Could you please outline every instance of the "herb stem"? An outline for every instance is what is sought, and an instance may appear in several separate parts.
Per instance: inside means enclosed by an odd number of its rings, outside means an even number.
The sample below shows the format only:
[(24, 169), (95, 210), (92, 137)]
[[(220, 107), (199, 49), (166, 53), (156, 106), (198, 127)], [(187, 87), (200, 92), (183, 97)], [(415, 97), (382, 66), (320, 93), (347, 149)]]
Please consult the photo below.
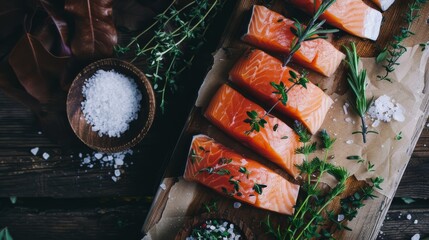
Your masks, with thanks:
[(364, 116), (360, 116), (362, 126), (361, 127), (362, 133), (363, 143), (366, 143), (367, 142), (366, 137), (366, 136), (368, 132), (367, 126), (365, 121)]
[[(150, 26), (140, 33), (135, 37), (132, 40), (126, 47), (127, 48), (131, 47), (137, 40), (151, 29), (157, 25), (158, 21), (155, 21), (154, 23), (150, 25)], [(167, 12), (173, 5), (176, 1), (174, 1), (176, 0), (172, 1), (170, 5), (161, 13), (161, 15), (165, 15)]]

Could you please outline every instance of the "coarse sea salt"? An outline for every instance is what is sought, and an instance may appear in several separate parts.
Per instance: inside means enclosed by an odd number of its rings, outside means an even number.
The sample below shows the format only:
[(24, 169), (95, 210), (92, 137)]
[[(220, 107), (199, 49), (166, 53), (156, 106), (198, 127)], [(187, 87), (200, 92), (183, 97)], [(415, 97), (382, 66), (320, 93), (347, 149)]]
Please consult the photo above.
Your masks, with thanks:
[(102, 168), (108, 167), (109, 168), (113, 168), (113, 175), (115, 175), (110, 178), (115, 182), (119, 181), (124, 169), (124, 167), (129, 166), (124, 163), (124, 161), (127, 155), (133, 155), (133, 151), (130, 149), (125, 151), (116, 153), (109, 153), (95, 152), (84, 154), (79, 154), (81, 162), (81, 166), (85, 166), (89, 168), (93, 168), (96, 164)]
[(130, 122), (137, 119), (140, 108), (140, 102), (142, 98), (142, 93), (138, 90), (136, 82), (132, 79), (122, 74), (118, 73), (113, 70), (108, 71), (102, 70), (97, 70), (93, 76), (86, 80), (82, 90), (84, 100), (81, 104), (82, 111), (86, 120), (92, 127), (93, 131), (98, 132), (99, 136), (106, 135), (110, 137), (118, 137), (128, 129)]
[(30, 151), (34, 156), (37, 155), (38, 151), (39, 151), (39, 147), (34, 147), (36, 148), (32, 148)]
[(381, 121), (386, 122), (390, 122), (392, 119), (401, 122), (405, 121), (405, 117), (404, 114), (405, 110), (399, 103), (395, 102), (395, 100), (390, 97), (386, 95), (382, 95), (374, 101), (368, 110), (368, 114), (372, 119)]
[(418, 234), (413, 235), (411, 239), (412, 240), (419, 240), (420, 238), (420, 234), (416, 233)]

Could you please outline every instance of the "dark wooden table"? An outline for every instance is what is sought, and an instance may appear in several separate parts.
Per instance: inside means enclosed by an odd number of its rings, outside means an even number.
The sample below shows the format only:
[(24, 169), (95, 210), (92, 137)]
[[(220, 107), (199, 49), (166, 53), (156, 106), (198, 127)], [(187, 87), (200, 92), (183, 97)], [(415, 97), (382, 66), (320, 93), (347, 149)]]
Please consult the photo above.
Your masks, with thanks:
[[(10, 99), (0, 92), (0, 228), (7, 226), (15, 239), (126, 239), (138, 239), (142, 238), (141, 229), (154, 193), (157, 188), (166, 162), (173, 148), (196, 96), (197, 90), (211, 62), (210, 52), (214, 51), (222, 31), (221, 27), (227, 19), (225, 12), (209, 32), (208, 41), (204, 49), (197, 57), (195, 66), (182, 77), (185, 89), (170, 106), (170, 112), (165, 115), (158, 115), (154, 125), (146, 139), (134, 149), (136, 153), (125, 161), (134, 163), (126, 168), (121, 180), (115, 182), (111, 181), (112, 168), (101, 168), (97, 166), (90, 168), (80, 166), (81, 160), (76, 156), (87, 149), (70, 149), (58, 146), (41, 134), (34, 117), (29, 110)], [(429, 173), (429, 128), (425, 128), (414, 152), (413, 156), (402, 180), (379, 236), (380, 239), (409, 239), (418, 232), (422, 237), (429, 236)], [(38, 156), (33, 156), (29, 150), (35, 147), (40, 147)], [(407, 205), (401, 198), (413, 198), (415, 202)], [(50, 154), (49, 160), (44, 160), (41, 155), (44, 151)], [(10, 197), (17, 197), (16, 204), (11, 202)], [(408, 213), (412, 220), (407, 219)]]

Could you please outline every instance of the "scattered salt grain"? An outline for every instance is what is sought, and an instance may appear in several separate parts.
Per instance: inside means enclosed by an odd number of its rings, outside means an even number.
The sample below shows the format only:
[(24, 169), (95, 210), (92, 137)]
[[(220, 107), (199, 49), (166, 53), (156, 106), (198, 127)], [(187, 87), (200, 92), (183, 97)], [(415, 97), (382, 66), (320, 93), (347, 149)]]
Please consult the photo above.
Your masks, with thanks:
[(343, 110), (345, 115), (348, 115), (348, 109), (349, 105), (350, 104), (346, 103), (343, 105)]
[(345, 122), (350, 123), (352, 122), (352, 119), (348, 117), (346, 119), (345, 117)]
[(392, 119), (401, 122), (405, 121), (405, 116), (404, 114), (405, 110), (400, 104), (395, 102), (395, 100), (390, 97), (386, 95), (382, 95), (374, 101), (368, 110), (368, 114), (372, 119), (386, 122), (390, 122)]
[(38, 134), (41, 135), (43, 133), (40, 131), (38, 131)]
[(349, 144), (353, 144), (354, 141), (352, 140), (347, 140), (346, 143)]
[(380, 120), (376, 119), (378, 120), (376, 120), (372, 123), (372, 127), (376, 128), (377, 127), (379, 126), (380, 122)]
[(345, 218), (346, 217), (342, 214), (339, 214), (337, 218), (337, 221), (340, 222), (344, 220)]
[(137, 118), (140, 107), (140, 102), (142, 98), (142, 94), (137, 88), (136, 82), (132, 79), (122, 74), (118, 73), (113, 70), (110, 71), (98, 70), (91, 78), (87, 79), (83, 87), (82, 92), (85, 100), (81, 103), (82, 111), (88, 123), (92, 125), (92, 130), (98, 132), (99, 136), (106, 135), (110, 137), (118, 137), (129, 128), (129, 123)]
[(39, 151), (39, 147), (34, 147), (36, 148), (32, 148), (30, 151), (34, 156), (37, 155), (38, 151)]
[(50, 156), (49, 154), (45, 152), (46, 153), (43, 153), (42, 157), (46, 160), (48, 160)]
[(160, 183), (160, 187), (162, 190), (166, 190), (166, 186), (163, 182), (161, 185)]
[(85, 166), (89, 168), (92, 168), (97, 165), (103, 168), (107, 167), (109, 168), (113, 168), (113, 175), (112, 180), (116, 182), (120, 179), (120, 175), (123, 173), (125, 166), (124, 161), (127, 155), (132, 155), (133, 151), (131, 149), (121, 152), (109, 154), (100, 152), (96, 152), (85, 154), (85, 156), (81, 153), (79, 154), (81, 162), (81, 166)]
[(234, 202), (233, 207), (237, 209), (241, 207), (242, 204), (239, 202)]
[(412, 216), (409, 214), (407, 214), (406, 218), (409, 220), (411, 220)]
[(418, 222), (417, 218), (416, 221), (415, 219), (413, 223), (415, 224), (419, 223)]
[(416, 235), (412, 236), (411, 240), (419, 240), (420, 238), (420, 234), (414, 234)]

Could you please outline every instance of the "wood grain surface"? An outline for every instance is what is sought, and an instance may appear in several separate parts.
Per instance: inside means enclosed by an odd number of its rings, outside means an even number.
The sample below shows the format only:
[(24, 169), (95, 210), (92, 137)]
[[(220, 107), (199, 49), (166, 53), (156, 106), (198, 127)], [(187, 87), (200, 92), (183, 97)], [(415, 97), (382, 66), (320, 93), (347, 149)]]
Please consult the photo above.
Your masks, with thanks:
[[(142, 142), (135, 147), (135, 154), (126, 160), (133, 163), (127, 169), (121, 180), (115, 183), (110, 178), (112, 169), (95, 167), (91, 169), (80, 166), (81, 161), (76, 155), (80, 152), (90, 152), (84, 147), (63, 148), (49, 140), (44, 133), (40, 134), (35, 117), (29, 110), (0, 92), (0, 227), (8, 226), (15, 240), (44, 239), (141, 239), (140, 229), (151, 206), (146, 202), (110, 202), (111, 199), (122, 199), (127, 196), (142, 197), (153, 194), (159, 186), (159, 175), (163, 173), (165, 159), (171, 152), (186, 120), (191, 106), (194, 102), (198, 88), (212, 61), (210, 53), (215, 50), (234, 4), (229, 0), (230, 4), (225, 8), (208, 35), (208, 43), (200, 53), (192, 69), (183, 76), (185, 91), (166, 118), (158, 116), (151, 130)], [(420, 233), (422, 237), (429, 236), (429, 201), (425, 200), (429, 194), (429, 128), (425, 127), (413, 153), (413, 156), (405, 172), (389, 211), (381, 229), (380, 239), (409, 239), (416, 233)], [(389, 9), (390, 16), (402, 15), (409, 0), (397, 0), (395, 9)], [(376, 53), (378, 48), (369, 44), (360, 45), (361, 53), (370, 56)], [(381, 32), (381, 38), (387, 39), (392, 35), (395, 24), (386, 20), (388, 30)], [(418, 28), (414, 27), (419, 37), (428, 34), (427, 27)], [(419, 22), (424, 25), (429, 16), (427, 5)], [(405, 204), (399, 197), (413, 197), (417, 202), (410, 204)], [(29, 152), (32, 147), (40, 147), (39, 154), (35, 157)], [(129, 41), (130, 34), (121, 34), (119, 43)], [(419, 219), (417, 224), (404, 218), (409, 212), (413, 219)], [(17, 204), (11, 204), (9, 200), (9, 196), (18, 196)], [(50, 159), (44, 161), (41, 155), (45, 151), (51, 155)]]

